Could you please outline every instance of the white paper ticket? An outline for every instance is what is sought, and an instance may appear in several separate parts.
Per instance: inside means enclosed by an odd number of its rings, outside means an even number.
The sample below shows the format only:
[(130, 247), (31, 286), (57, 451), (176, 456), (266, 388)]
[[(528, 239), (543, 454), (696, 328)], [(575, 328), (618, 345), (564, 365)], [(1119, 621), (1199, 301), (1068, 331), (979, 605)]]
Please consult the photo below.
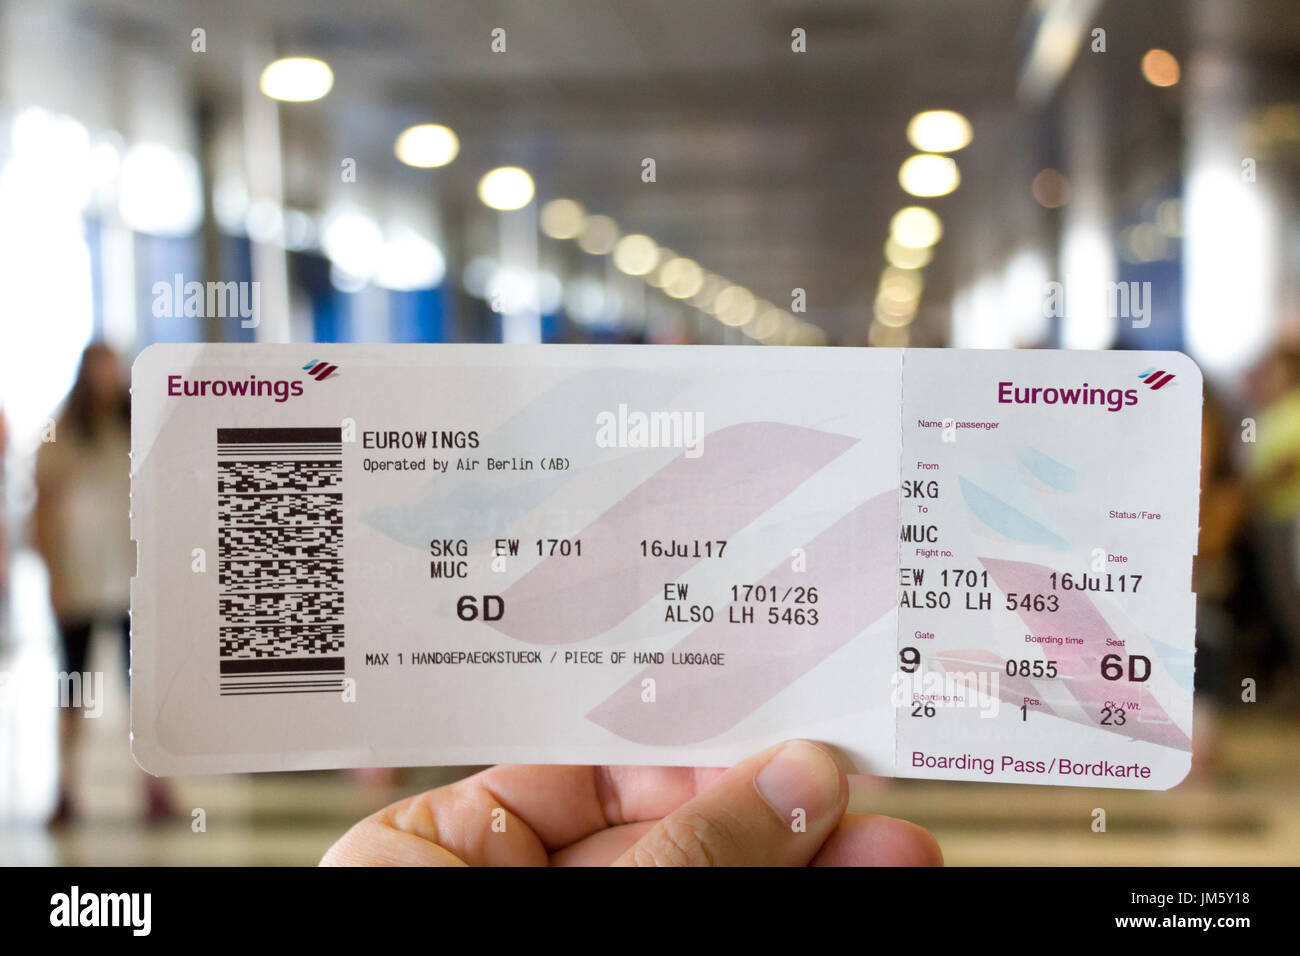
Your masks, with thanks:
[(792, 736), (833, 744), (858, 771), (891, 776), (1162, 789), (1178, 783), (1190, 768), (1195, 596), (1189, 591), (1198, 515), (1201, 373), (1182, 353), (609, 346), (397, 345), (153, 345), (132, 370), (132, 519), (139, 566), (132, 590), (132, 750), (145, 769), (161, 774), (507, 762), (721, 766)]

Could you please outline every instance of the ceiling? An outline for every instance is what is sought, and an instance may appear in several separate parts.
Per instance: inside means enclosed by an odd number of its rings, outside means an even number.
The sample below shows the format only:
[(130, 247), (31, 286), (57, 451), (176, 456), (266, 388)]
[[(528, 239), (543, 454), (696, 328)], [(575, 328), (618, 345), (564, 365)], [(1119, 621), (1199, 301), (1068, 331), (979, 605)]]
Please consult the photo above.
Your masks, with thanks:
[[(520, 164), (533, 173), (541, 200), (567, 195), (671, 247), (776, 302), (788, 304), (792, 287), (806, 288), (810, 317), (840, 339), (865, 322), (891, 214), (912, 201), (897, 184), (898, 165), (911, 153), (903, 133), (909, 116), (926, 108), (955, 108), (973, 119), (976, 140), (957, 158), (967, 176), (957, 195), (929, 201), (954, 233), (975, 228), (963, 199), (995, 185), (1006, 117), (1024, 109), (1015, 92), (1033, 28), (1032, 0), (670, 0), (642, 3), (577, 0), (370, 0), (364, 3), (317, 0), (169, 0), (82, 0), (71, 5), (84, 28), (166, 57), (215, 102), (236, 110), (249, 58), (308, 53), (331, 62), (336, 87), (324, 101), (283, 107), (287, 197), (311, 200), (320, 182), (336, 178), (339, 156), (354, 157), (363, 175), (401, 189), (469, 203), (478, 177), (493, 165)], [(449, 124), (461, 136), (462, 153), (449, 168), (428, 172), (404, 168), (391, 154), (395, 134), (411, 123)], [(1255, 45), (1283, 35), (1282, 51), (1294, 51), (1296, 24), (1273, 28), (1276, 0), (1250, 0), (1252, 28), (1237, 31)], [(1183, 5), (1158, 1), (1108, 17), (1116, 26), (1182, 32), (1168, 17)], [(954, 280), (943, 243), (929, 272), (923, 310), (945, 308)], [(207, 30), (207, 53), (189, 53), (190, 30)], [(807, 53), (791, 52), (790, 31), (807, 30)], [(490, 52), (491, 30), (506, 30), (506, 53)], [(641, 182), (642, 160), (656, 161), (657, 182)]]
[[(245, 52), (251, 42), (270, 52), (312, 54), (328, 60), (336, 73), (334, 92), (320, 103), (287, 106), (283, 109), (286, 152), (310, 157), (289, 165), (288, 194), (311, 189), (301, 176), (333, 176), (332, 153), (355, 157), (361, 170), (387, 180), (435, 189), (443, 196), (472, 196), (477, 177), (496, 164), (519, 164), (532, 171), (542, 200), (565, 194), (614, 217), (627, 231), (641, 231), (780, 304), (795, 286), (807, 289), (810, 317), (832, 328), (864, 317), (880, 268), (889, 217), (909, 200), (896, 181), (897, 168), (910, 152), (903, 133), (909, 117), (923, 108), (950, 107), (977, 116), (1014, 103), (1022, 22), (1030, 0), (861, 0), (661, 0), (655, 3), (595, 3), (584, 0), (477, 0), (329, 2), (318, 0), (227, 0), (219, 4), (189, 0), (86, 0), (75, 5), (84, 26), (136, 46), (177, 50), (176, 63), (218, 100), (237, 105)], [(452, 167), (432, 173), (405, 169), (392, 157), (392, 139), (406, 124), (439, 121), (458, 131), (463, 151)], [(207, 54), (188, 55), (189, 32), (198, 25), (207, 30)], [(807, 30), (807, 53), (791, 52), (791, 29)], [(506, 29), (506, 53), (491, 53), (490, 32)], [(641, 163), (654, 157), (658, 181), (642, 183)], [(931, 271), (936, 296), (942, 293), (942, 253)]]

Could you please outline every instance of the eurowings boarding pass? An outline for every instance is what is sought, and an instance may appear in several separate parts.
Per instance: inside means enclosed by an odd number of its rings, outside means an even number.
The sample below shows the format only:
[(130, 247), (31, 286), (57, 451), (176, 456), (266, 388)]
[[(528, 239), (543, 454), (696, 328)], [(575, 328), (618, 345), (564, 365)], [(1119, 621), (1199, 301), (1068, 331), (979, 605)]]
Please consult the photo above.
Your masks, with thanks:
[(133, 753), (147, 771), (166, 774), (504, 762), (723, 766), (786, 738), (805, 737), (832, 744), (861, 772), (902, 777), (1163, 789), (1186, 776), (1191, 752), (1195, 598), (1189, 589), (1198, 528), (1201, 373), (1182, 353), (667, 346), (349, 345), (174, 345), (147, 348), (132, 374), (132, 522), (138, 565), (132, 588)]

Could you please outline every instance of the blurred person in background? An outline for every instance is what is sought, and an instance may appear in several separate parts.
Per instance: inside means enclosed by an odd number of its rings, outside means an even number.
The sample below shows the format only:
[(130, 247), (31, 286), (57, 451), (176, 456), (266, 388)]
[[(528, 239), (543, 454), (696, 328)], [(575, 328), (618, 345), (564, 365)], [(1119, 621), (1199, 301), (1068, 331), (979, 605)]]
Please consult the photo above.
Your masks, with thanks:
[(6, 455), (7, 449), (6, 426), (4, 410), (0, 405), (0, 650), (4, 646), (6, 635), (5, 630), (8, 620), (8, 565), (6, 531), (7, 522), (5, 493), (6, 485)]
[(4, 410), (0, 405), (0, 656), (9, 650), (10, 640), (9, 628), (10, 618), (10, 586), (9, 582), (7, 528), (8, 519), (7, 506), (7, 445), (6, 422)]
[[(53, 440), (44, 443), (37, 454), (34, 542), (48, 569), (50, 599), (60, 636), (63, 672), (86, 674), (90, 639), (97, 624), (111, 625), (120, 636), (123, 662), (129, 669), (129, 607), (134, 558), (129, 519), (130, 467), (129, 396), (117, 357), (109, 347), (93, 343), (84, 350), (75, 382), (55, 423)], [(50, 825), (67, 822), (75, 815), (74, 786), (78, 738), (83, 724), (79, 707), (63, 707), (60, 711), (59, 797)], [(160, 819), (172, 814), (171, 802), (161, 781), (146, 775), (145, 794), (149, 818)]]
[(1242, 654), (1240, 620), (1232, 598), (1239, 588), (1241, 572), (1237, 555), (1246, 507), (1245, 487), (1230, 453), (1234, 432), (1231, 415), (1216, 391), (1206, 387), (1202, 419), (1200, 526), (1193, 576), (1193, 589), (1197, 595), (1196, 615), (1197, 639), (1194, 679), (1197, 692), (1193, 757), (1194, 769), (1211, 772), (1214, 768), (1218, 709), (1237, 693), (1236, 676), (1232, 665)]
[[(1251, 502), (1268, 613), (1275, 640), (1293, 668), (1300, 657), (1300, 350), (1283, 346), (1269, 355), (1251, 377), (1259, 407), (1256, 425), (1256, 438), (1250, 463)], [(1291, 703), (1300, 702), (1300, 692), (1292, 673)]]

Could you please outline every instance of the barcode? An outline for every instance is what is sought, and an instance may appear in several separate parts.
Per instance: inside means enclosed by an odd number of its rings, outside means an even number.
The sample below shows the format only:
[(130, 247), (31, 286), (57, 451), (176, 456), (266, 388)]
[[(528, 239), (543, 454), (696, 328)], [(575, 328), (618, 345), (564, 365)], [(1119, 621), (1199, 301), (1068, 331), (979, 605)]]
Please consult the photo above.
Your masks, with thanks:
[(225, 695), (322, 693), (340, 692), (344, 682), (342, 445), (340, 428), (221, 428), (217, 430), (218, 581), (220, 694)]

